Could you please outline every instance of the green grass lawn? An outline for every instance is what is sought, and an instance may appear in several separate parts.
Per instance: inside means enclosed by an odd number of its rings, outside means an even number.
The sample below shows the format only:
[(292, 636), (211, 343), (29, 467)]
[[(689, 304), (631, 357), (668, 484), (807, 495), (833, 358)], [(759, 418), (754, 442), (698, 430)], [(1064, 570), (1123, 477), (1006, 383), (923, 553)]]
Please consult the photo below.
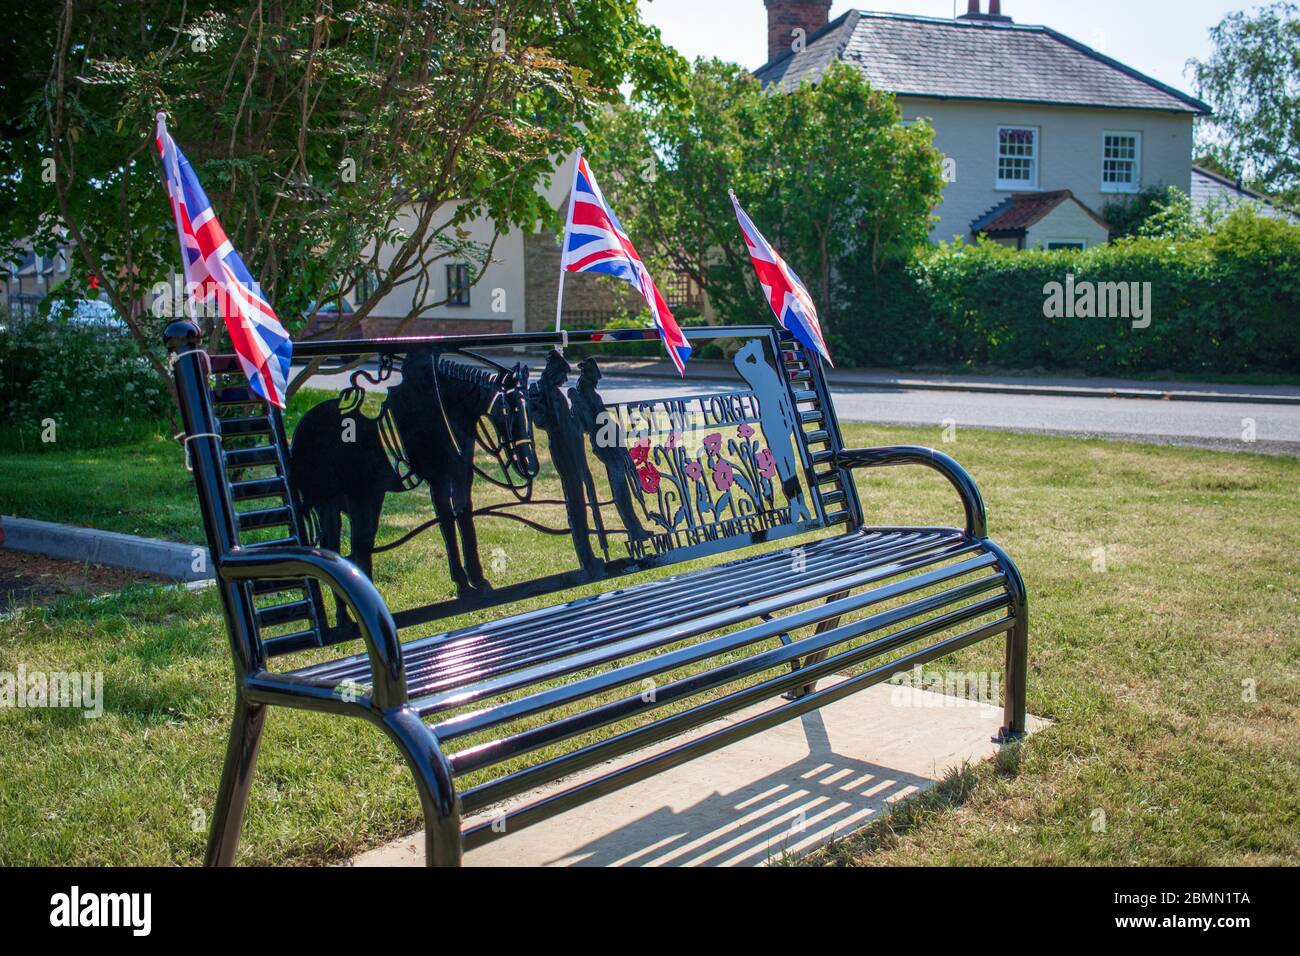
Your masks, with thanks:
[[(889, 818), (813, 857), (809, 863), (902, 864), (1012, 863), (1183, 864), (1282, 863), (1300, 860), (1300, 615), (1299, 462), (1293, 459), (966, 430), (949, 450), (973, 472), (987, 498), (992, 534), (1018, 559), (1032, 596), (1030, 711), (1056, 723), (995, 763), (965, 770)], [(229, 653), (215, 593), (137, 586), (105, 600), (70, 599), (0, 622), (0, 671), (85, 670), (104, 673), (105, 715), (92, 721), (65, 710), (0, 710), (0, 864), (191, 864), (200, 860), (222, 757), (231, 698)], [(416, 796), (395, 751), (368, 724), (276, 709), (268, 723), (239, 861), (246, 863), (332, 863), (420, 826)], [(198, 535), (190, 487), (174, 442), (144, 439), (119, 449), (0, 455), (0, 511), (188, 540)], [(950, 488), (931, 472), (908, 468), (865, 474), (861, 487), (868, 516), (875, 523), (956, 523), (960, 512)], [(377, 581), (398, 607), (447, 591), (436, 532), (382, 558)], [(497, 520), (481, 526), (484, 558), (499, 547), (507, 560), (498, 577), (527, 576), (572, 559), (567, 540), (548, 538), (520, 553), (518, 526)], [(933, 430), (848, 425), (851, 444), (936, 443)], [(416, 492), (393, 501), (380, 539), (389, 539), (428, 515), (427, 498)], [(973, 670), (1000, 668), (1001, 643), (989, 641), (933, 666)], [(1105, 572), (1094, 570), (1097, 548), (1105, 548)], [(1105, 832), (1093, 831), (1098, 809), (1105, 813)]]

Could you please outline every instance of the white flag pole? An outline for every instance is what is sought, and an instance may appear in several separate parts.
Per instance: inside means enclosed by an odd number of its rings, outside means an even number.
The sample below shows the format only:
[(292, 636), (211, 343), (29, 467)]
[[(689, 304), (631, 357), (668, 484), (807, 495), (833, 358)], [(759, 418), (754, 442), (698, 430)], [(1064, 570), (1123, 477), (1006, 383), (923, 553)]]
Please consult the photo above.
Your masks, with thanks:
[(583, 152), (579, 147), (574, 158), (574, 166), (569, 197), (569, 206), (566, 218), (566, 223), (561, 245), (561, 252), (560, 273), (557, 300), (555, 329), (557, 333), (561, 332), (561, 325), (563, 294), (566, 271), (564, 257), (573, 223), (574, 209), (574, 197), (578, 175), (579, 165)]

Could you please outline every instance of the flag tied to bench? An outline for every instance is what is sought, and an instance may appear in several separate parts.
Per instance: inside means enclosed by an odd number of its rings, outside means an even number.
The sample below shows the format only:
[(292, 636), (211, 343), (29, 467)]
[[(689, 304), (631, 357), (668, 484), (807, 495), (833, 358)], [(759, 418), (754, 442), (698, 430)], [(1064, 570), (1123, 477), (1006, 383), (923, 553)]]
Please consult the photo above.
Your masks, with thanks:
[[(685, 365), (692, 349), (632, 243), (605, 199), (585, 158), (578, 153), (568, 215), (562, 248), (561, 279), (564, 272), (596, 272), (618, 277), (635, 287), (647, 303), (669, 355), (680, 374), (684, 375)], [(559, 308), (557, 303), (557, 330)]]
[(215, 301), (252, 390), (267, 401), (283, 409), (292, 351), (291, 339), (220, 225), (191, 165), (167, 131), (164, 114), (157, 113), (156, 143), (164, 168), (165, 182), (175, 219), (186, 281), (194, 305)]
[(729, 194), (750, 255), (765, 296), (779, 324), (792, 333), (799, 342), (818, 353), (832, 364), (821, 330), (813, 299), (799, 278), (757, 229), (739, 204), (733, 190)]

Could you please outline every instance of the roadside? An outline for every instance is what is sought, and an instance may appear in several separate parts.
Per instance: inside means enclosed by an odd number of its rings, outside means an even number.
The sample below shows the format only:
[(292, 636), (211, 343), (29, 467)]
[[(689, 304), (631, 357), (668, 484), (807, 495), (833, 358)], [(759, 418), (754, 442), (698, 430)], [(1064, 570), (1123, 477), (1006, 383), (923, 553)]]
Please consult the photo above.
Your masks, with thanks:
[[(1300, 407), (1300, 385), (1269, 385), (1116, 378), (1112, 377), (925, 373), (902, 372), (890, 369), (830, 368), (826, 377), (831, 387), (883, 391), (936, 391), (1090, 398), (1120, 398), (1149, 400), (1290, 405)], [(611, 356), (599, 360), (604, 375), (617, 378), (682, 379), (674, 366), (666, 359), (623, 358)], [(688, 364), (687, 382), (734, 382), (736, 373), (728, 361), (693, 359)], [(536, 374), (544, 367), (545, 357), (536, 353), (521, 355), (508, 351), (483, 350), (503, 360), (522, 361)], [(341, 388), (347, 385), (347, 376), (322, 374), (312, 379), (313, 388)], [(377, 366), (370, 362), (363, 367), (373, 371)], [(303, 367), (294, 365), (295, 375)]]
[[(827, 378), (832, 387), (899, 391), (950, 391), (999, 394), (1102, 398), (1125, 398), (1155, 400), (1276, 404), (1300, 406), (1300, 385), (1247, 385), (1082, 377), (934, 374), (897, 372), (893, 369), (828, 369)], [(610, 359), (600, 362), (607, 375), (676, 379), (681, 378), (668, 360)], [(728, 362), (693, 360), (689, 364), (690, 378), (727, 380), (735, 376)]]
[[(1120, 379), (964, 376), (956, 375), (913, 376), (886, 370), (831, 370), (828, 377), (840, 421), (900, 425), (931, 429), (930, 444), (951, 443), (957, 429), (978, 429), (1192, 447), (1219, 451), (1300, 456), (1300, 385), (1274, 386), (1154, 382)], [(728, 362), (692, 360), (684, 380), (666, 360), (609, 357), (601, 362), (605, 377), (600, 389), (607, 402), (632, 402), (700, 394), (738, 381)], [(314, 386), (335, 391), (348, 386), (348, 374), (323, 374), (312, 380)], [(500, 353), (502, 361), (524, 361), (537, 375), (545, 355)], [(366, 386), (379, 394), (401, 379), (397, 376), (385, 383)]]

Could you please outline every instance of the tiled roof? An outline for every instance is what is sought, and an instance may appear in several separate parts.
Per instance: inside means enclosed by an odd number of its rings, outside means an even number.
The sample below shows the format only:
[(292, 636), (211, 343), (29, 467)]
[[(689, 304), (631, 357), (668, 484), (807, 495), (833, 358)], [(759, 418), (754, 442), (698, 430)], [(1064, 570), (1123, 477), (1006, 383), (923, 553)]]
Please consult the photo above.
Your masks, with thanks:
[(857, 66), (875, 86), (902, 95), (963, 99), (1026, 102), (1111, 108), (1129, 108), (1207, 114), (1210, 109), (1197, 99), (1165, 85), (1049, 28), (988, 20), (940, 19), (852, 10), (808, 38), (804, 51), (788, 53), (754, 72), (764, 84), (777, 83), (787, 91), (805, 80), (816, 82), (836, 58)]
[(1077, 199), (1069, 189), (1049, 192), (1015, 193), (986, 213), (972, 222), (970, 231), (974, 234), (984, 233), (994, 237), (1001, 235), (1020, 234), (1039, 222), (1064, 202), (1073, 201), (1078, 205), (1103, 228), (1110, 228), (1106, 221)]

